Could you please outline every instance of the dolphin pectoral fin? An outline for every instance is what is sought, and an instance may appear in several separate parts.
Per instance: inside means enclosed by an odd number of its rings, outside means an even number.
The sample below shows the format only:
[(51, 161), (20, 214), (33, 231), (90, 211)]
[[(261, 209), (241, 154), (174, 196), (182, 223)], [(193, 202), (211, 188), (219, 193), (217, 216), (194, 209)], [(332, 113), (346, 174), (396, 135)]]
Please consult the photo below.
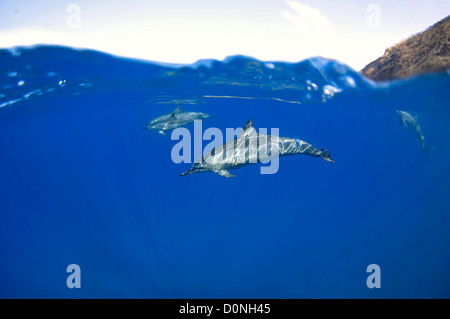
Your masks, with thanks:
[(159, 131), (157, 132), (163, 135), (166, 135), (164, 131), (163, 130), (161, 130)]
[(221, 176), (229, 178), (234, 177), (236, 176), (232, 174), (228, 171), (224, 169), (220, 170), (214, 172)]

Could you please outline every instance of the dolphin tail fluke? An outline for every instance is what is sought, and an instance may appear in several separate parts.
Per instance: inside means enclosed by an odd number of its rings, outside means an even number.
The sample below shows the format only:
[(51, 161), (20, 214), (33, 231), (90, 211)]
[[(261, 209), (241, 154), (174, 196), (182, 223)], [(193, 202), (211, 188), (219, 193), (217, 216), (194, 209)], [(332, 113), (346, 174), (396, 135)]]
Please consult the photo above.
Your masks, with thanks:
[(331, 159), (331, 156), (329, 151), (325, 149), (322, 149), (319, 154), (320, 158), (321, 157), (328, 162), (335, 163), (335, 161)]
[(422, 136), (420, 136), (421, 146), (422, 144), (422, 150), (426, 152), (429, 152), (434, 148), (425, 143), (425, 138)]
[(423, 141), (422, 146), (422, 150), (429, 153), (430, 152), (436, 149), (436, 147), (435, 146), (431, 146), (427, 144), (426, 145)]

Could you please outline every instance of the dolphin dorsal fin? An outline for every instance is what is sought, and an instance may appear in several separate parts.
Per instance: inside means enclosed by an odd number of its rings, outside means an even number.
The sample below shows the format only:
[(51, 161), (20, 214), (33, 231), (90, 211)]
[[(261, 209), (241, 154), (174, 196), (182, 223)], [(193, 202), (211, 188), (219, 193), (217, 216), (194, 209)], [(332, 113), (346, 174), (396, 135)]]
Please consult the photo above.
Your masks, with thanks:
[(181, 112), (181, 107), (179, 104), (173, 112), (175, 113), (180, 112)]
[(244, 130), (244, 132), (253, 128), (253, 123), (252, 119), (249, 119), (246, 123), (243, 130)]
[(240, 136), (247, 136), (255, 134), (257, 134), (257, 133), (253, 126), (253, 123), (252, 119), (249, 119), (246, 123)]

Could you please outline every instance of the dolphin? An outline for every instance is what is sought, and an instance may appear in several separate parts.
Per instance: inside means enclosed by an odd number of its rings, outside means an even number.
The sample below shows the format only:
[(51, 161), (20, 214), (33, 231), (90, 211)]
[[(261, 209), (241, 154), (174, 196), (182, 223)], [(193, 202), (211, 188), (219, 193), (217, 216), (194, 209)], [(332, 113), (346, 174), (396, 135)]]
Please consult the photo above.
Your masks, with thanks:
[(315, 157), (320, 157), (329, 162), (334, 163), (330, 156), (330, 153), (326, 149), (319, 150), (308, 143), (299, 139), (282, 137), (271, 135), (266, 135), (258, 134), (254, 128), (252, 118), (245, 124), (243, 132), (238, 137), (223, 144), (217, 147), (194, 162), (190, 170), (183, 172), (180, 176), (186, 175), (199, 172), (207, 172), (212, 171), (223, 177), (236, 177), (227, 170), (231, 169), (235, 169), (259, 162), (267, 163), (271, 159), (280, 156), (303, 154)]
[(425, 139), (418, 123), (418, 118), (417, 116), (413, 116), (407, 112), (403, 111), (396, 110), (396, 111), (400, 118), (400, 124), (403, 126), (407, 127), (413, 131), (419, 139), (420, 140), (422, 145), (422, 149), (426, 151), (427, 147), (425, 144)]
[(153, 119), (149, 122), (145, 124), (147, 125), (143, 129), (157, 130), (160, 134), (165, 135), (165, 131), (172, 130), (178, 127), (184, 126), (189, 124), (197, 120), (202, 120), (211, 116), (207, 114), (199, 112), (192, 112), (182, 111), (179, 105), (175, 110), (171, 112)]

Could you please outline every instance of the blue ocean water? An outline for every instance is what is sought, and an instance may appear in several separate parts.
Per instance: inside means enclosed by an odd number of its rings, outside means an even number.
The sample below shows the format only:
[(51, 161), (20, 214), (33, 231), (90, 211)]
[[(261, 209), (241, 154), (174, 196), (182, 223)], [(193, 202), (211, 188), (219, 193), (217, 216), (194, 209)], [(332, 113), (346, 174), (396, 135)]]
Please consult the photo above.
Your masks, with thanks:
[[(187, 67), (120, 58), (98, 52), (51, 46), (0, 50), (0, 298), (450, 298), (450, 147), (450, 77), (447, 72), (376, 84), (340, 62), (316, 57), (298, 63), (266, 62), (243, 56), (230, 57), (223, 61), (204, 60)], [(171, 149), (178, 141), (141, 127), (151, 119), (174, 110), (178, 104), (186, 111), (204, 112), (213, 116), (201, 122), (204, 130), (212, 126), (221, 129), (242, 127), (252, 117), (255, 128), (278, 128), (281, 136), (300, 138), (319, 148), (328, 148), (335, 164), (304, 155), (280, 157), (278, 173), (262, 176), (259, 164), (234, 170), (235, 178), (225, 178), (211, 172), (179, 177), (191, 164), (172, 162)], [(424, 151), (415, 133), (400, 124), (396, 108), (417, 117), (429, 149)], [(81, 288), (69, 289), (66, 284), (69, 264), (78, 264), (81, 270)], [(379, 264), (381, 288), (367, 288), (367, 266)], [(194, 134), (192, 125), (185, 126)]]

